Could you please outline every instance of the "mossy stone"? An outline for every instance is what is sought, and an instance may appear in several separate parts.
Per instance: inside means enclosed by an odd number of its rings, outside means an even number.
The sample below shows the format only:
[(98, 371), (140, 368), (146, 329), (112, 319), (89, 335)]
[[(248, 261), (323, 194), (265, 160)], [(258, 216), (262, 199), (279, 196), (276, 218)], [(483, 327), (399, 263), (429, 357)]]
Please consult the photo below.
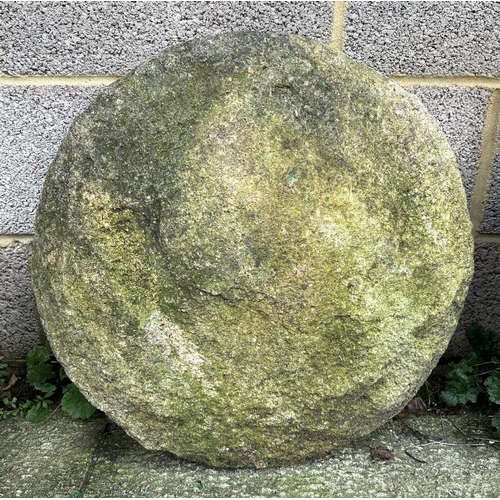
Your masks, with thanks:
[(233, 33), (184, 43), (158, 54), (106, 89), (73, 124), (49, 170), (37, 214), (32, 267), (37, 302), (46, 333), (60, 362), (87, 398), (147, 448), (167, 450), (183, 458), (222, 467), (265, 467), (285, 465), (321, 456), (350, 439), (366, 434), (398, 412), (429, 375), (454, 331), (472, 273), (472, 237), (465, 197), (453, 152), (433, 119), (418, 100), (388, 79), (322, 44), (296, 37), (255, 33)]

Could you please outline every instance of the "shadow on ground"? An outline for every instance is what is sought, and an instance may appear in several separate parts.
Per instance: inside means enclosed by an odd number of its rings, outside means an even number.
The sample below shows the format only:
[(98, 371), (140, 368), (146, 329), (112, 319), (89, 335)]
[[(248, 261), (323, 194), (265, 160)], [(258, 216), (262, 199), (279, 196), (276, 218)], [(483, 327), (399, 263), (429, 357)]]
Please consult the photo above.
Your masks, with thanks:
[[(0, 497), (315, 497), (500, 497), (500, 443), (495, 440), (495, 433), (488, 416), (471, 409), (463, 409), (453, 415), (431, 414), (424, 417), (390, 421), (380, 429), (323, 459), (291, 467), (261, 470), (234, 470), (214, 469), (180, 460), (168, 453), (145, 450), (119, 428), (111, 429), (102, 414), (85, 421), (73, 420), (57, 409), (44, 424), (35, 425), (18, 418), (10, 418), (0, 422)], [(370, 450), (382, 446), (392, 451), (392, 459), (374, 462)]]

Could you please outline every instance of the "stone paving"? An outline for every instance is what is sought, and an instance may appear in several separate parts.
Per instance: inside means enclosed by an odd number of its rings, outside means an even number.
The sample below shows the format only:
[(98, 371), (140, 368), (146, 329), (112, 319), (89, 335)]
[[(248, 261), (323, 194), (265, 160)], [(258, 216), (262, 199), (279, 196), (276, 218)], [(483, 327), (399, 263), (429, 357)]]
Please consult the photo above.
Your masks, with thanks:
[[(147, 451), (117, 427), (111, 429), (102, 413), (86, 421), (73, 420), (57, 409), (43, 424), (35, 425), (18, 418), (10, 418), (0, 422), (0, 497), (293, 497), (500, 497), (500, 446), (488, 417), (475, 410), (466, 409), (447, 416), (432, 414), (419, 419), (391, 420), (380, 429), (323, 459), (291, 467), (259, 470), (235, 470), (215, 469), (181, 460), (168, 453)], [(373, 461), (369, 450), (383, 446), (392, 451), (392, 458), (386, 461)]]

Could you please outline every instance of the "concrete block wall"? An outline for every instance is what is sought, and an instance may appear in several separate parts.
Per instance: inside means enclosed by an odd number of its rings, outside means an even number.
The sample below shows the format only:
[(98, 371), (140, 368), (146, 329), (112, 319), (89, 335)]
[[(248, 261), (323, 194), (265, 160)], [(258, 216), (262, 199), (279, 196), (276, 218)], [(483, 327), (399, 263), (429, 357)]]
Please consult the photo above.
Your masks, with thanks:
[(0, 2), (0, 359), (21, 359), (41, 338), (27, 262), (33, 231), (34, 216), (45, 174), (73, 118), (80, 113), (100, 90), (152, 54), (172, 45), (199, 36), (239, 30), (253, 30), (296, 34), (322, 42), (387, 75), (418, 96), (437, 119), (456, 153), (466, 192), (474, 230), (476, 270), (459, 326), (448, 351), (448, 355), (462, 355), (469, 348), (463, 332), (466, 324), (475, 321), (500, 332), (500, 154), (499, 149), (500, 95), (500, 3), (490, 2), (169, 2)]

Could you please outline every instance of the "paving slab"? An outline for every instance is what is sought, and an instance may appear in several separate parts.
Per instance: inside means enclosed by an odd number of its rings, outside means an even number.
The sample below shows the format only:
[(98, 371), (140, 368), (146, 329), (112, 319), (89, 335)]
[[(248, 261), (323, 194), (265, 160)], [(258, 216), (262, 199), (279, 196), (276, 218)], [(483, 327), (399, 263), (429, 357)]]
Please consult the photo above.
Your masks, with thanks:
[[(386, 425), (364, 438), (324, 459), (291, 467), (257, 470), (238, 470), (216, 469), (179, 460), (167, 453), (147, 451), (118, 428), (103, 437), (96, 461), (84, 493), (90, 497), (467, 497), (479, 496), (495, 497), (500, 495), (500, 443), (466, 438), (462, 432), (476, 438), (495, 438), (495, 432), (487, 415), (470, 410), (446, 417), (434, 414), (418, 419), (391, 420)], [(370, 449), (386, 446), (394, 454), (390, 460), (378, 462), (372, 461)]]
[(66, 415), (60, 410), (55, 410), (43, 424), (32, 424), (19, 417), (13, 417), (0, 421), (0, 497), (73, 497), (81, 489), (92, 461), (93, 453), (99, 438), (106, 425), (106, 419), (101, 415), (85, 421), (74, 419)]
[[(191, 498), (214, 497), (483, 497), (500, 497), (500, 444), (487, 414), (466, 408), (448, 415), (431, 414), (419, 419), (392, 420), (374, 432), (323, 459), (290, 467), (257, 470), (241, 469), (215, 469), (181, 460), (166, 452), (148, 451), (128, 436), (118, 427), (110, 431), (103, 413), (85, 421), (72, 419), (59, 410), (55, 411), (44, 424), (33, 425), (18, 417), (0, 421), (0, 497), (184, 497)], [(385, 461), (373, 461), (370, 450), (382, 446), (392, 451), (392, 459)]]

